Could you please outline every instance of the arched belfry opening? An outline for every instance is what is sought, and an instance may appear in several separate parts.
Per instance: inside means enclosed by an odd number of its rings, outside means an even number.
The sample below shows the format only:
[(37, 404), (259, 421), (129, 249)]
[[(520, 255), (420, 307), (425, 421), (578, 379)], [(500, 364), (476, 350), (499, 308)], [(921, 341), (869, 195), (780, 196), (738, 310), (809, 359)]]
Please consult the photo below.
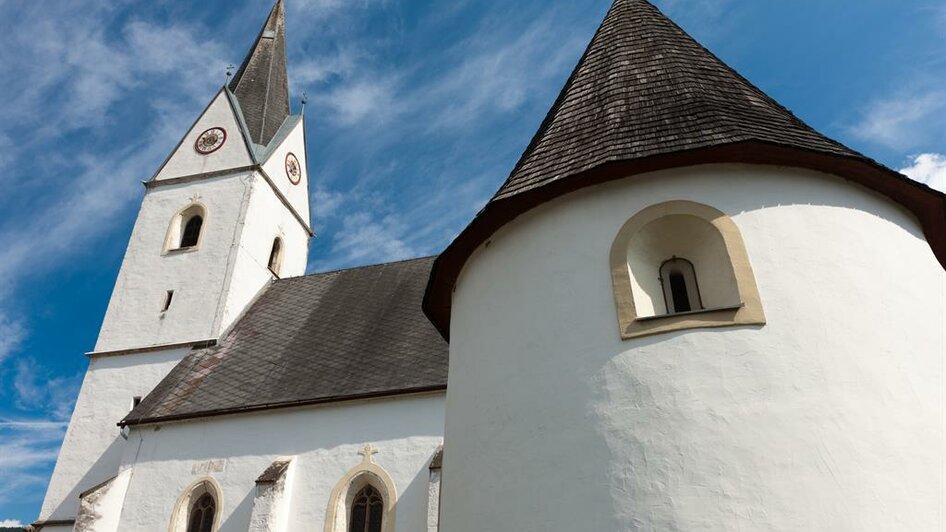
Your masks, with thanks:
[(193, 203), (175, 214), (170, 222), (165, 243), (165, 252), (184, 251), (190, 251), (195, 250), (199, 247), (206, 224), (206, 209), (200, 203)]

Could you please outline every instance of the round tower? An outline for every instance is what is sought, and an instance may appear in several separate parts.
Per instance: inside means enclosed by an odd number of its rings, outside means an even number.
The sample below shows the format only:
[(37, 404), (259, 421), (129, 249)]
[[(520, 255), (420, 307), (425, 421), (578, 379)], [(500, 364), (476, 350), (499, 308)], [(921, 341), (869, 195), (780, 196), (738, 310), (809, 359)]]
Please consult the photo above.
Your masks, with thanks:
[(425, 301), (425, 312), (451, 342), (440, 525), (445, 532), (628, 530), (943, 530), (944, 519), (944, 370), (946, 303), (946, 202), (943, 195), (907, 179), (811, 129), (708, 52), (644, 0), (617, 0), (524, 156), (492, 201), (437, 260)]

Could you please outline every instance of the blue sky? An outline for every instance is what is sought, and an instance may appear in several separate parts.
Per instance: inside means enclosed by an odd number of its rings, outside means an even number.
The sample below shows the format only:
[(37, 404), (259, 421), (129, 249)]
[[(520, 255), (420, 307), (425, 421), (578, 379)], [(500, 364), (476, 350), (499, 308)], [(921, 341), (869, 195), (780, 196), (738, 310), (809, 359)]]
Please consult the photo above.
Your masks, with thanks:
[[(98, 331), (147, 179), (223, 82), (227, 63), (239, 64), (268, 12), (271, 0), (153, 1), (0, 0), (0, 201), (0, 520), (29, 522), (36, 517), (81, 378)], [(503, 181), (541, 121), (610, 4), (604, 0), (287, 0), (290, 73), (294, 104), (306, 89), (312, 206), (318, 238), (312, 242), (309, 270), (316, 271), (437, 253), (456, 235)], [(918, 179), (946, 188), (946, 0), (799, 0), (788, 2), (721, 0), (661, 0), (656, 3), (697, 39), (818, 130)]]

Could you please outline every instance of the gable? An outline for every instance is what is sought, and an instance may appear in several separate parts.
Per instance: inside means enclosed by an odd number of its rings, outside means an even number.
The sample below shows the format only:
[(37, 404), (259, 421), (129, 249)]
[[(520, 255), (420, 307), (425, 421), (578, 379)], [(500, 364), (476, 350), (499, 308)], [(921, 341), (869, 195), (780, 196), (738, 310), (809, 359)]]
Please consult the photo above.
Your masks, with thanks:
[[(162, 180), (239, 168), (254, 164), (253, 158), (250, 152), (237, 114), (231, 104), (225, 89), (221, 89), (194, 124), (184, 136), (152, 179)], [(196, 144), (202, 133), (211, 128), (221, 128), (225, 133), (225, 139), (222, 145), (216, 150), (206, 154), (199, 153)]]

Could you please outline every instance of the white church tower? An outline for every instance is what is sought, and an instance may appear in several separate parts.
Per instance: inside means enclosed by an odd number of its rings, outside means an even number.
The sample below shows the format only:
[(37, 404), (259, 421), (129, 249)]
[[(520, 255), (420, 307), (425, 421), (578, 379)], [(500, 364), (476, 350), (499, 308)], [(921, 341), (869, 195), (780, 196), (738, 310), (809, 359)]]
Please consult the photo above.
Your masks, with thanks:
[(238, 72), (216, 95), (149, 181), (94, 351), (88, 354), (90, 362), (37, 525), (44, 530), (73, 528), (83, 492), (116, 478), (125, 440), (116, 423), (193, 348), (214, 343), (272, 279), (304, 274), (310, 236), (306, 147), (303, 116), (291, 114), (286, 62), (284, 4), (277, 1)]

